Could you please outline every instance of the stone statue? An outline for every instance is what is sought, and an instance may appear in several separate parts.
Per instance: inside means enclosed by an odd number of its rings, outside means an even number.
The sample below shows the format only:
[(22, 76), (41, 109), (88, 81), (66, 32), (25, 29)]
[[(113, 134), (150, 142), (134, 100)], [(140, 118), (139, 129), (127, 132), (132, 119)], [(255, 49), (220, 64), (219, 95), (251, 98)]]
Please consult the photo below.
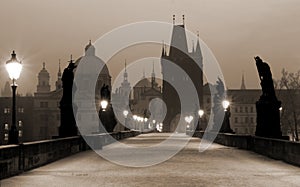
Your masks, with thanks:
[(101, 89), (101, 99), (107, 99), (109, 102), (111, 98), (110, 97), (110, 93), (109, 86), (104, 84)]
[(72, 97), (69, 96), (72, 96), (72, 92), (74, 77), (74, 72), (73, 72), (76, 67), (74, 63), (70, 62), (67, 68), (65, 68), (62, 77), (62, 81), (63, 93), (63, 97), (61, 101), (61, 102), (66, 103), (70, 103), (72, 101)]
[(73, 109), (77, 107), (73, 107), (72, 101), (73, 91), (72, 93), (74, 77), (74, 72), (73, 72), (76, 67), (72, 60), (71, 60), (67, 68), (65, 68), (62, 76), (62, 80), (63, 86), (62, 84), (63, 90), (63, 94), (62, 98), (60, 102), (61, 122), (59, 129), (59, 136), (62, 137), (66, 137), (75, 136), (79, 133), (78, 132), (74, 115), (74, 113)]
[(269, 66), (267, 63), (262, 61), (260, 57), (255, 57), (256, 65), (259, 76), (261, 83), (260, 83), (262, 90), (262, 94), (256, 104), (257, 119), (257, 123), (255, 135), (264, 137), (273, 138), (282, 138), (282, 134), (280, 124), (280, 113), (279, 109), (281, 106), (281, 102), (277, 100), (274, 87), (272, 78), (272, 74)]
[(261, 96), (266, 97), (272, 97), (272, 99), (276, 99), (275, 93), (272, 76), (269, 65), (265, 62), (262, 61), (260, 57), (256, 56), (258, 57), (255, 57), (256, 64), (259, 75), (259, 77), (261, 81), (260, 85), (261, 84), (263, 95)]

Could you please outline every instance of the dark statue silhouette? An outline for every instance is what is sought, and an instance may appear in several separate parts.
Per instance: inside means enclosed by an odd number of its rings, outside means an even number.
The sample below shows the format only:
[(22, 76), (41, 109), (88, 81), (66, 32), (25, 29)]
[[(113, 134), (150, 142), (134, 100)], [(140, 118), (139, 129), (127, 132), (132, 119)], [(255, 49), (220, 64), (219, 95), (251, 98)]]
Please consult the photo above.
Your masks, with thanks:
[(257, 123), (255, 135), (258, 136), (273, 138), (282, 138), (282, 134), (280, 124), (280, 113), (279, 109), (281, 106), (281, 102), (277, 100), (273, 83), (272, 74), (269, 65), (261, 60), (259, 56), (255, 57), (256, 65), (260, 80), (260, 84), (262, 89), (262, 94), (259, 99), (256, 103), (257, 119)]
[(77, 111), (73, 111), (72, 98), (73, 95), (72, 92), (74, 77), (74, 72), (73, 72), (76, 67), (72, 59), (71, 59), (69, 64), (67, 68), (65, 68), (62, 76), (62, 80), (63, 94), (62, 98), (60, 102), (61, 122), (59, 129), (59, 137), (65, 137), (74, 136), (78, 135), (78, 132), (73, 112)]
[[(216, 83), (216, 88), (217, 92), (214, 96), (214, 100), (213, 98), (214, 103), (213, 107), (214, 119), (213, 117), (214, 127), (213, 125), (212, 131), (218, 131), (224, 133), (233, 133), (233, 130), (231, 129), (229, 119), (231, 114), (230, 111), (229, 106), (227, 110), (225, 112), (222, 106), (222, 101), (226, 99), (226, 95), (224, 83), (223, 82), (219, 77)], [(219, 130), (217, 126), (220, 124), (222, 124)], [(224, 113), (224, 118), (220, 118)]]
[(110, 96), (111, 97), (110, 95), (109, 86), (104, 84), (101, 89), (101, 99), (107, 99), (109, 102), (111, 100)]
[(103, 85), (100, 91), (101, 96), (101, 100), (107, 100), (109, 104), (105, 110), (102, 110), (100, 107), (99, 114), (100, 121), (99, 128), (99, 132), (102, 133), (106, 131), (107, 132), (113, 132), (114, 129), (117, 123), (116, 117), (115, 117), (113, 108), (111, 104), (111, 93), (108, 85), (103, 84)]

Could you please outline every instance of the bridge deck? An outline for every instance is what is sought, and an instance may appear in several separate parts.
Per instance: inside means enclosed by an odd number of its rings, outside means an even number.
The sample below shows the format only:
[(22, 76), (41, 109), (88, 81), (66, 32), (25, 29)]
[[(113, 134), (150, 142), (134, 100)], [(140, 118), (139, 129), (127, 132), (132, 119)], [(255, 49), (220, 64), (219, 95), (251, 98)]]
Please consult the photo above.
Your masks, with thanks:
[[(300, 168), (247, 151), (222, 146), (214, 143), (207, 151), (200, 154), (198, 150), (200, 139), (192, 138), (186, 147), (175, 156), (163, 163), (148, 167), (135, 168), (117, 165), (102, 158), (92, 151), (83, 152), (22, 174), (11, 178), (0, 181), (0, 186), (85, 186), (181, 186), (283, 186), (300, 186)], [(124, 140), (123, 143), (142, 146), (148, 146), (163, 140), (169, 135), (166, 134), (145, 134), (137, 137)]]

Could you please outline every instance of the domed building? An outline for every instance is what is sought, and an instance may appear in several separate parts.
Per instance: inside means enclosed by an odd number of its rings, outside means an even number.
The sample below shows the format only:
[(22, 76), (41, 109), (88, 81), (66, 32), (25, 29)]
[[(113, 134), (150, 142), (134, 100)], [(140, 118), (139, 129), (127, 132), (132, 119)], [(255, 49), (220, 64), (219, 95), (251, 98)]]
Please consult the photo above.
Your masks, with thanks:
[(45, 67), (45, 62), (43, 62), (43, 67), (41, 71), (39, 72), (38, 77), (37, 93), (43, 93), (50, 92), (50, 76), (48, 72)]
[(143, 75), (142, 79), (133, 87), (133, 109), (135, 114), (143, 116), (147, 116), (150, 115), (149, 110), (149, 105), (152, 99), (158, 98), (162, 98), (162, 95), (161, 88), (156, 81), (156, 79), (154, 71), (154, 64), (153, 66), (153, 70), (151, 76), (151, 81)]
[[(97, 113), (95, 113), (95, 104), (97, 112), (100, 112), (101, 89), (103, 86), (107, 86), (111, 93), (111, 77), (108, 68), (104, 62), (100, 58), (96, 56), (96, 50), (90, 41), (88, 45), (85, 48), (85, 55), (77, 59), (74, 63), (76, 67), (74, 71), (75, 76), (74, 83), (76, 87), (76, 94), (75, 98), (78, 110), (76, 113), (76, 119), (84, 122), (88, 121), (89, 123), (85, 125), (77, 124), (78, 127), (81, 133), (86, 134), (92, 133), (99, 132), (99, 127), (98, 120), (99, 122), (99, 117)], [(111, 123), (104, 123), (107, 125), (106, 130), (110, 129)], [(102, 118), (103, 116), (106, 114), (102, 114)], [(92, 80), (97, 80), (96, 82)]]
[[(80, 84), (85, 86), (88, 89), (83, 89), (80, 91), (88, 91), (90, 87), (95, 88), (95, 90), (96, 100), (100, 99), (100, 91), (103, 85), (108, 85), (110, 91), (111, 89), (111, 77), (109, 73), (108, 67), (106, 65), (100, 58), (95, 55), (96, 51), (94, 46), (92, 45), (90, 40), (90, 42), (85, 48), (85, 55), (79, 58), (75, 61), (75, 66), (78, 67), (80, 63), (81, 67), (80, 68), (80, 81), (79, 78), (76, 84)], [(90, 85), (92, 84), (91, 80), (93, 80), (94, 76), (98, 76), (96, 87), (94, 85)], [(94, 74), (90, 73), (95, 71), (94, 70), (95, 65), (99, 68), (100, 72), (101, 73), (97, 72)], [(81, 93), (84, 94), (91, 94), (87, 92), (85, 93)], [(76, 74), (76, 69), (75, 72)]]

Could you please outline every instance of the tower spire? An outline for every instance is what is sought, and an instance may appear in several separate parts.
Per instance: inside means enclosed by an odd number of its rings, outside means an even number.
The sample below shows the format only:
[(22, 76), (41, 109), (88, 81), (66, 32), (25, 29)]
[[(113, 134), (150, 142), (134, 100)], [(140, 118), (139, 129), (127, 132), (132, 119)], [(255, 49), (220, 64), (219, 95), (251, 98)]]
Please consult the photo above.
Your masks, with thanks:
[(74, 60), (72, 58), (72, 53), (70, 56), (70, 61), (67, 62), (73, 63)]
[(59, 59), (59, 63), (58, 76), (60, 79), (61, 75), (61, 59)]
[(184, 27), (185, 23), (185, 15), (182, 15), (183, 25)]
[(151, 77), (151, 85), (153, 89), (155, 85), (155, 77), (154, 64), (154, 59), (152, 63), (153, 65), (153, 67)]
[(43, 69), (45, 69), (45, 62), (43, 62)]
[(192, 53), (196, 52), (195, 51), (194, 39), (193, 41), (192, 39)]
[(165, 56), (165, 48), (164, 39), (162, 42), (162, 56), (161, 54), (162, 57)]
[(57, 76), (57, 80), (55, 84), (56, 86), (56, 90), (58, 90), (62, 88), (62, 82), (61, 78), (62, 80), (61, 66), (61, 59), (59, 59), (59, 66)]
[(241, 86), (241, 90), (245, 90), (246, 89), (244, 77), (244, 71), (242, 74), (242, 81)]
[(127, 70), (127, 63), (125, 58), (125, 67), (124, 78), (124, 82), (127, 81), (128, 77)]

